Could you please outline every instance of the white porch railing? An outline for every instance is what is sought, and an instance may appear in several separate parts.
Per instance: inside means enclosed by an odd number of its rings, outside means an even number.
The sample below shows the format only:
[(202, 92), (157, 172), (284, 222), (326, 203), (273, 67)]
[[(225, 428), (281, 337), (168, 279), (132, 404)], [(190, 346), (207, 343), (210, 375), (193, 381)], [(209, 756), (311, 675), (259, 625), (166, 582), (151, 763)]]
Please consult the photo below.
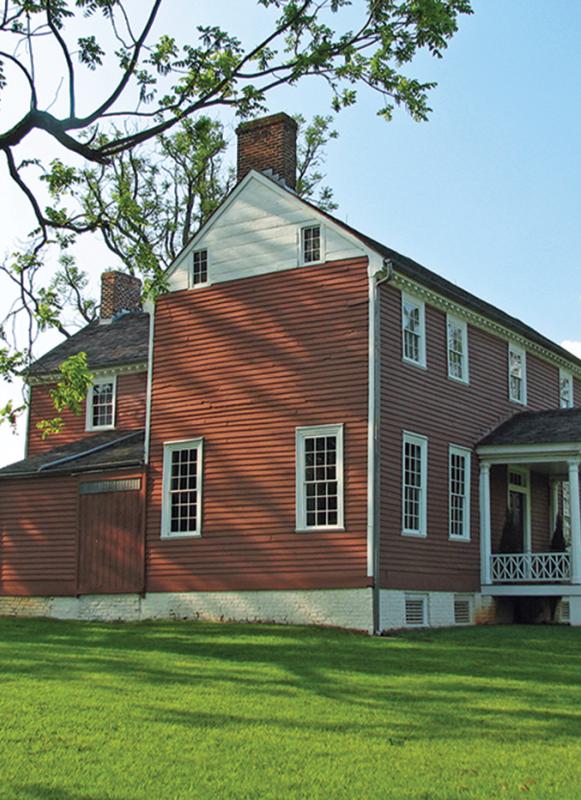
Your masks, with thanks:
[(555, 583), (570, 582), (571, 576), (570, 554), (566, 552), (548, 553), (491, 554), (491, 577), (493, 583), (524, 583), (547, 582)]

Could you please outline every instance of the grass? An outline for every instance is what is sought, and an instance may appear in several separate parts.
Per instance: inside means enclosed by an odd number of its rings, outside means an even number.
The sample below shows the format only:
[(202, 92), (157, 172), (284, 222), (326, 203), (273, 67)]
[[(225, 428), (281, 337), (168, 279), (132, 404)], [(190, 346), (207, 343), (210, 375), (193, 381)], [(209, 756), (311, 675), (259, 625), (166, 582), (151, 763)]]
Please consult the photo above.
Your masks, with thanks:
[(438, 800), (497, 798), (581, 798), (581, 630), (562, 627), (498, 627), (419, 632), (381, 639), (334, 631), (290, 627), (163, 623), (113, 625), (35, 620), (0, 619), (0, 799), (11, 800), (167, 800), (186, 798), (367, 799)]

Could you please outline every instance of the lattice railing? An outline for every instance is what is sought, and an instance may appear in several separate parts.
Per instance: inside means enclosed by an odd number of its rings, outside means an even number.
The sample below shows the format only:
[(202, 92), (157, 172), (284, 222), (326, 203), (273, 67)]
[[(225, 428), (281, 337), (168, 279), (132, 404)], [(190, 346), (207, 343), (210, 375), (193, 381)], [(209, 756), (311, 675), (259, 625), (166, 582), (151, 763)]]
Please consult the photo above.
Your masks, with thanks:
[(566, 552), (557, 552), (555, 553), (529, 553), (507, 554), (491, 554), (491, 575), (493, 583), (569, 582), (571, 577), (570, 568), (570, 555)]

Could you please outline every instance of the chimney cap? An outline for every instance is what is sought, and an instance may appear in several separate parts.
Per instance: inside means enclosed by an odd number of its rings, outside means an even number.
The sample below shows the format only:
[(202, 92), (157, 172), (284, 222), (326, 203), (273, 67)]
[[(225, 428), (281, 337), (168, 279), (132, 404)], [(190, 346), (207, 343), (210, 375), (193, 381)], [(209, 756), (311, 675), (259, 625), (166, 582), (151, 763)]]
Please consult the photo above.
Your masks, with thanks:
[(280, 112), (255, 119), (248, 120), (240, 123), (235, 132), (238, 134), (245, 131), (259, 129), (263, 127), (268, 127), (274, 124), (283, 123), (290, 124), (296, 129), (298, 128), (298, 124), (295, 119), (285, 112)]

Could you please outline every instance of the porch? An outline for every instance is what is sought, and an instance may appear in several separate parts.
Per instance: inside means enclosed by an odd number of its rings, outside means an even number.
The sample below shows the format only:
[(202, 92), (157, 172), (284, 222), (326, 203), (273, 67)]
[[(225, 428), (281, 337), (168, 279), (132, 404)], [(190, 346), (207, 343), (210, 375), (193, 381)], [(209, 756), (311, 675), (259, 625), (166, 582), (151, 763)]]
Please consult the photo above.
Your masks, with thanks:
[[(516, 415), (501, 425), (478, 444), (477, 451), (480, 461), (480, 533), (482, 594), (498, 596), (581, 596), (581, 525), (579, 471), (581, 460), (581, 409), (560, 409), (540, 412), (526, 412)], [(561, 534), (555, 537), (557, 527)]]

